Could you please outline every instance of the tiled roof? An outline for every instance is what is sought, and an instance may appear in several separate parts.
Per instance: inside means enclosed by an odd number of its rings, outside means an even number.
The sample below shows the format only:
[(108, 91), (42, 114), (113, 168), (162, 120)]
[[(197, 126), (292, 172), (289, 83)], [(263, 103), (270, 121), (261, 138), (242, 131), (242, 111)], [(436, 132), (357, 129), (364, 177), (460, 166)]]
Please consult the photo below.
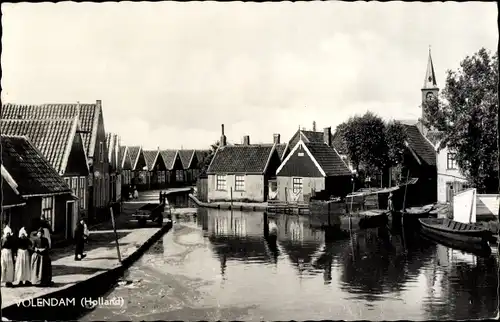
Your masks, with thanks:
[(129, 146), (128, 149), (128, 154), (130, 158), (132, 167), (134, 167), (140, 152), (141, 152), (141, 147), (139, 146)]
[(174, 166), (177, 152), (177, 150), (161, 150), (160, 153), (167, 169), (167, 170), (171, 170)]
[(43, 156), (26, 137), (12, 136), (1, 135), (2, 153), (2, 161), (4, 166), (18, 185), (17, 189), (22, 196), (44, 195), (48, 195), (66, 193), (72, 192), (63, 179)]
[(326, 144), (324, 143), (304, 143), (327, 176), (350, 176), (351, 172), (334, 149)]
[(28, 105), (4, 104), (1, 113), (3, 119), (66, 119), (78, 116), (80, 127), (82, 137), (87, 156), (93, 157), (95, 139), (97, 132), (97, 125), (96, 118), (99, 116), (98, 113), (100, 105), (94, 104), (56, 104)]
[(202, 161), (205, 157), (205, 155), (207, 155), (212, 151), (210, 150), (196, 150), (196, 153), (195, 151), (198, 161), (198, 162), (202, 162)]
[(231, 145), (229, 146), (219, 147), (207, 172), (208, 173), (263, 173), (270, 157), (270, 155), (273, 150), (273, 145)]
[(281, 160), (285, 160), (284, 159), (286, 156), (286, 151), (288, 147), (288, 144), (277, 144), (276, 146), (276, 150)]
[(433, 144), (435, 145), (439, 143), (443, 138), (444, 136), (443, 132), (437, 131), (429, 131), (426, 135), (427, 139)]
[(436, 165), (436, 153), (434, 148), (430, 142), (426, 140), (416, 125), (409, 125), (403, 124), (407, 137), (408, 144), (411, 149), (416, 153), (419, 158), (429, 165), (434, 166)]
[(179, 155), (181, 159), (184, 169), (188, 169), (191, 165), (190, 163), (195, 152), (195, 150), (179, 150)]
[[(303, 142), (320, 143), (324, 143), (324, 133), (322, 132), (314, 131), (302, 130), (298, 130), (293, 136), (289, 143), (290, 147), (294, 147), (302, 137)], [(334, 136), (332, 133), (331, 138), (332, 144), (334, 140)]]
[(107, 132), (106, 135), (106, 147), (109, 154), (109, 160), (111, 160), (112, 151), (113, 145), (112, 147), (113, 141), (113, 134), (109, 132)]
[(77, 124), (76, 118), (71, 119), (44, 119), (38, 120), (32, 119), (18, 120), (14, 119), (0, 120), (2, 134), (20, 136), (27, 136), (30, 140), (51, 164), (54, 169), (60, 174), (64, 173), (72, 146), (73, 140), (76, 134)]
[(1, 185), (2, 193), (2, 208), (10, 206), (19, 206), (25, 204), (25, 200), (19, 195), (16, 189), (17, 184), (10, 175), (3, 165), (1, 166), (2, 186)]
[(146, 162), (146, 166), (148, 167), (149, 171), (152, 171), (154, 167), (154, 163), (156, 159), (159, 152), (158, 150), (144, 150), (142, 151)]

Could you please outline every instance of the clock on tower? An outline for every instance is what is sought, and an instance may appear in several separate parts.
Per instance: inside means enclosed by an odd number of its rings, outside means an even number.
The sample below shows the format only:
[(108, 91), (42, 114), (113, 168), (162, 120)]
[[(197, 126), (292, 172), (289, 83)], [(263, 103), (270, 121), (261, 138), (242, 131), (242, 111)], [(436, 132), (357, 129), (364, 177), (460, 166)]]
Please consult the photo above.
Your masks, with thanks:
[(426, 94), (426, 100), (429, 101), (433, 100), (434, 98), (434, 94), (431, 92), (430, 92)]

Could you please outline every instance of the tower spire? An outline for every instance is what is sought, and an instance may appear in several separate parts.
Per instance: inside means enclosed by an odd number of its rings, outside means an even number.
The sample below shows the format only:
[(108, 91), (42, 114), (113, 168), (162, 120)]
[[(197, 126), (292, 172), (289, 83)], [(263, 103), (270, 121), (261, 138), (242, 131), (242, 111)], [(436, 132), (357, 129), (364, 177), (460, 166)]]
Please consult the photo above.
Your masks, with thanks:
[(429, 44), (429, 51), (428, 62), (425, 77), (423, 89), (433, 89), (437, 88), (437, 84), (431, 53), (431, 47)]

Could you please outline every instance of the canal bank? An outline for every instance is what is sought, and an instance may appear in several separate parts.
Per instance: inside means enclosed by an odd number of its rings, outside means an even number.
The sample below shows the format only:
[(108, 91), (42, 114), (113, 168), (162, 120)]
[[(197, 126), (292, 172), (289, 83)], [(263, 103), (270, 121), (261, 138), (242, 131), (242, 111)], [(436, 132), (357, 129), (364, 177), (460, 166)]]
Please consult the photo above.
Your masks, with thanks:
[(138, 224), (131, 220), (130, 215), (122, 214), (117, 222), (118, 243), (122, 260), (119, 264), (114, 232), (106, 227), (100, 230), (92, 231), (89, 238), (89, 244), (86, 251), (87, 257), (81, 261), (74, 261), (74, 253), (63, 250), (55, 250), (52, 258), (53, 280), (54, 284), (50, 287), (18, 287), (10, 288), (2, 287), (2, 316), (12, 320), (38, 320), (42, 318), (49, 320), (68, 320), (73, 319), (88, 310), (82, 303), (82, 299), (97, 299), (105, 294), (122, 274), (128, 268), (172, 227), (171, 221), (166, 221), (162, 227), (134, 228)]
[(229, 210), (252, 211), (266, 211), (268, 207), (267, 202), (259, 203), (255, 203), (235, 202), (237, 201), (231, 202), (203, 202), (197, 199), (195, 195), (189, 194), (189, 197), (198, 207), (214, 209)]

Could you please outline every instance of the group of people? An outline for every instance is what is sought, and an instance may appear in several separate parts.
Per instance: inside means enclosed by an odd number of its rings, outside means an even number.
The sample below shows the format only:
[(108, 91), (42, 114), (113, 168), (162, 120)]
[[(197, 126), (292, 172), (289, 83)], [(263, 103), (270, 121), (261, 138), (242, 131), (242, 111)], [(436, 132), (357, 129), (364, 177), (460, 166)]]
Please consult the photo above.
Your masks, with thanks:
[(125, 194), (126, 197), (127, 195), (128, 200), (137, 199), (138, 199), (139, 195), (137, 188), (134, 186), (128, 186), (128, 190)]
[[(48, 286), (52, 284), (52, 263), (49, 255), (49, 251), (52, 246), (51, 236), (52, 232), (51, 226), (42, 215), (38, 225), (38, 229), (34, 231), (30, 237), (23, 226), (19, 231), (18, 238), (15, 238), (12, 230), (7, 224), (3, 231), (3, 235), (1, 241), (1, 283), (8, 287), (28, 285), (43, 286)], [(87, 256), (83, 253), (84, 247), (84, 243), (88, 240), (89, 232), (87, 226), (84, 220), (80, 219), (75, 230), (75, 260), (80, 260)]]
[(24, 227), (20, 229), (17, 241), (14, 237), (12, 229), (7, 225), (3, 231), (1, 247), (1, 281), (8, 287), (13, 286), (13, 283), (19, 286), (26, 285), (47, 286), (52, 284), (52, 267), (51, 260), (49, 256), (50, 243), (44, 232), (46, 228), (40, 227), (35, 233), (34, 237), (30, 239)]

